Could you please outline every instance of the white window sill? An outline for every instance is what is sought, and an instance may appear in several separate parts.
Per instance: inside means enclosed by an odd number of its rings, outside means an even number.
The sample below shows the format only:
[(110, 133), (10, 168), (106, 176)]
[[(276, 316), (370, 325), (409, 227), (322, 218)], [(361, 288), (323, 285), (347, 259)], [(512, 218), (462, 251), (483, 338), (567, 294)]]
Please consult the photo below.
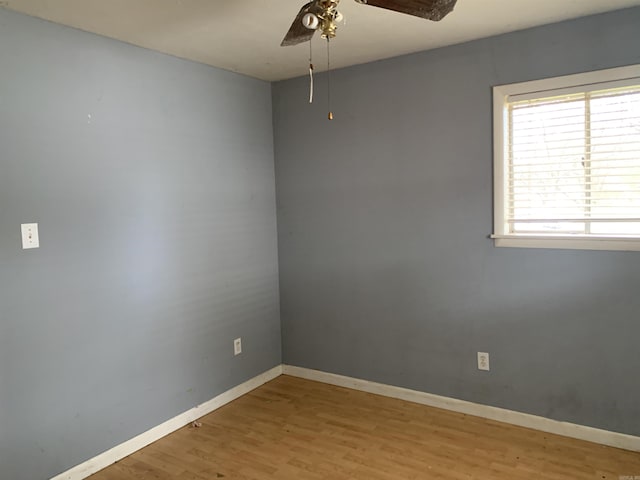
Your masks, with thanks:
[(496, 247), (531, 248), (566, 249), (595, 250), (609, 250), (632, 251), (640, 251), (640, 237), (601, 237), (573, 235), (564, 236), (560, 235), (548, 236), (550, 235), (494, 235), (490, 235), (493, 240)]

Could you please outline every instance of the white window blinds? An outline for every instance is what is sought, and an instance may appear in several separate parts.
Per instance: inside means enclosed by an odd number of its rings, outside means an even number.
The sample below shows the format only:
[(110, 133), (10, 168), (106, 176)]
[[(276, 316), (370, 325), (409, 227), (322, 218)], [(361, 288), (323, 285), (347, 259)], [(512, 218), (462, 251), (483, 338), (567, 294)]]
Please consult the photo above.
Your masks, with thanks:
[(640, 236), (640, 79), (630, 85), (611, 87), (615, 84), (600, 84), (534, 94), (514, 95), (506, 98), (504, 197), (506, 234), (538, 235), (543, 234), (631, 237)]

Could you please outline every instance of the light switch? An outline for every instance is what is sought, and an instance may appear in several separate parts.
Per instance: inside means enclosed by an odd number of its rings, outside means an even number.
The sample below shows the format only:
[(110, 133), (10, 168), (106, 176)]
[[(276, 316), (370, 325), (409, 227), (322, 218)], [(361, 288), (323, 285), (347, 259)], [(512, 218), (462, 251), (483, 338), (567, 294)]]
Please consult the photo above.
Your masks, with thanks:
[(22, 237), (22, 241), (23, 249), (39, 248), (38, 223), (30, 223), (21, 225)]

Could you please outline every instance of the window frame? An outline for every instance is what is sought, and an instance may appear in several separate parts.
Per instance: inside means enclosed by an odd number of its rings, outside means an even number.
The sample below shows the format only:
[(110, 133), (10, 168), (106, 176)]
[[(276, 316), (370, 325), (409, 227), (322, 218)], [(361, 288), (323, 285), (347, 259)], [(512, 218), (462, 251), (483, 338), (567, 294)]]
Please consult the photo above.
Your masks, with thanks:
[(494, 182), (493, 186), (494, 202), (494, 221), (492, 238), (496, 247), (572, 249), (640, 251), (640, 237), (601, 236), (578, 234), (510, 234), (506, 222), (508, 203), (506, 196), (508, 191), (507, 180), (507, 156), (505, 154), (509, 144), (505, 143), (508, 131), (508, 118), (507, 99), (511, 96), (519, 96), (530, 95), (537, 98), (543, 98), (548, 92), (551, 96), (561, 89), (584, 91), (586, 87), (601, 83), (624, 82), (635, 80), (633, 84), (640, 84), (640, 64), (543, 79), (497, 86), (493, 86), (493, 102)]

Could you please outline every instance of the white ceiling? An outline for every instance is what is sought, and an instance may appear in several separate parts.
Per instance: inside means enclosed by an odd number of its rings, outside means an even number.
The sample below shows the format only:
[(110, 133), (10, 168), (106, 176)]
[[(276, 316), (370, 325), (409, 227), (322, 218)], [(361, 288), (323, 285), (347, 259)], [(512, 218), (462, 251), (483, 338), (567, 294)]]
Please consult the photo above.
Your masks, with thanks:
[[(279, 47), (280, 43), (299, 9), (307, 0), (1, 0), (0, 6), (144, 47), (271, 81), (304, 75), (308, 68), (308, 43), (290, 47)], [(352, 0), (342, 0), (340, 6), (347, 22), (339, 27), (337, 36), (331, 43), (332, 67), (337, 68), (443, 46), (577, 17), (639, 5), (640, 0), (459, 0), (455, 10), (440, 22), (433, 22), (356, 3)], [(315, 62), (320, 67), (326, 60), (325, 46), (317, 33), (314, 40)]]

